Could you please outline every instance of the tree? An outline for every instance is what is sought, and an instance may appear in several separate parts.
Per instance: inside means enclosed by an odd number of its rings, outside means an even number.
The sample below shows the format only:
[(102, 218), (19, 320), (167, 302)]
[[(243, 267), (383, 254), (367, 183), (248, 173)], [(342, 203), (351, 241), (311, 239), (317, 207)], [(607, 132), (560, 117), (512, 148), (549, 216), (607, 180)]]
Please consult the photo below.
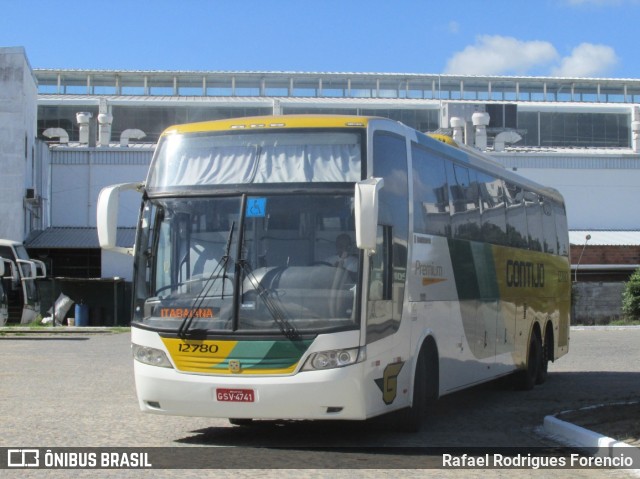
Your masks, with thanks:
[(623, 313), (628, 319), (635, 320), (640, 320), (640, 267), (631, 275), (630, 279), (626, 284), (622, 296), (622, 309)]

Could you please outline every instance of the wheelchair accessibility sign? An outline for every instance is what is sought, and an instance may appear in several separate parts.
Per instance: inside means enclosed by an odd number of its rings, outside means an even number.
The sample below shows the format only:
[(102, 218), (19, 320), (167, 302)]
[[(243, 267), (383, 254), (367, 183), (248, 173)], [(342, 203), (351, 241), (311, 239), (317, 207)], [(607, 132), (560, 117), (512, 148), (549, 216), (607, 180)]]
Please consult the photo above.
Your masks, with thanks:
[(266, 198), (248, 198), (247, 201), (246, 212), (245, 217), (265, 217), (266, 211)]

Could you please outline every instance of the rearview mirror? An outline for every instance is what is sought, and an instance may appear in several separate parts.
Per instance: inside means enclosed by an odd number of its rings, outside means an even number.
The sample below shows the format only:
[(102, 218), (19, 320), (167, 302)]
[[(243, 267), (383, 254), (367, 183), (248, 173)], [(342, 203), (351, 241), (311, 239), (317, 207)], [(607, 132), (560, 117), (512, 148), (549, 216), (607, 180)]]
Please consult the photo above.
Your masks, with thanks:
[(118, 217), (119, 201), (120, 192), (130, 190), (135, 190), (139, 191), (142, 187), (142, 183), (125, 183), (103, 188), (99, 194), (97, 208), (97, 226), (99, 242), (101, 248), (112, 251), (132, 255), (134, 251), (130, 248), (125, 248), (116, 246)]
[(355, 217), (356, 243), (358, 248), (375, 252), (377, 241), (378, 203), (378, 195), (379, 189), (383, 187), (385, 181), (381, 178), (372, 178), (358, 182), (355, 186)]

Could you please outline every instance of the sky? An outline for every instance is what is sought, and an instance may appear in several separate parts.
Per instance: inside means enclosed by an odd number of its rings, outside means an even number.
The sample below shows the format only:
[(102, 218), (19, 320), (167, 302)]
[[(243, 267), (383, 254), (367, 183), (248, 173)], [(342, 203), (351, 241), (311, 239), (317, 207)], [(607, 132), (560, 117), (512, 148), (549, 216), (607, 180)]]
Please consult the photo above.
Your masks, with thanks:
[(24, 47), (32, 68), (119, 70), (234, 71), (335, 72), (402, 73), (630, 78), (640, 78), (640, 36), (633, 38), (640, 28), (640, 0), (208, 0), (0, 0), (0, 47)]

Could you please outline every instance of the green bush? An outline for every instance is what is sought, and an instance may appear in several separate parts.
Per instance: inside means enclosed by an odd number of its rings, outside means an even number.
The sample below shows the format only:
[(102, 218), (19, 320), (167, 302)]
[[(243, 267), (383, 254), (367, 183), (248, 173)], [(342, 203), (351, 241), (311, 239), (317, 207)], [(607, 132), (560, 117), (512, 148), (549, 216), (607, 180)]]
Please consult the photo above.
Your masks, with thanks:
[(622, 295), (622, 310), (624, 315), (629, 319), (636, 320), (640, 320), (640, 269), (637, 269), (631, 276), (629, 281), (625, 284), (625, 288)]

